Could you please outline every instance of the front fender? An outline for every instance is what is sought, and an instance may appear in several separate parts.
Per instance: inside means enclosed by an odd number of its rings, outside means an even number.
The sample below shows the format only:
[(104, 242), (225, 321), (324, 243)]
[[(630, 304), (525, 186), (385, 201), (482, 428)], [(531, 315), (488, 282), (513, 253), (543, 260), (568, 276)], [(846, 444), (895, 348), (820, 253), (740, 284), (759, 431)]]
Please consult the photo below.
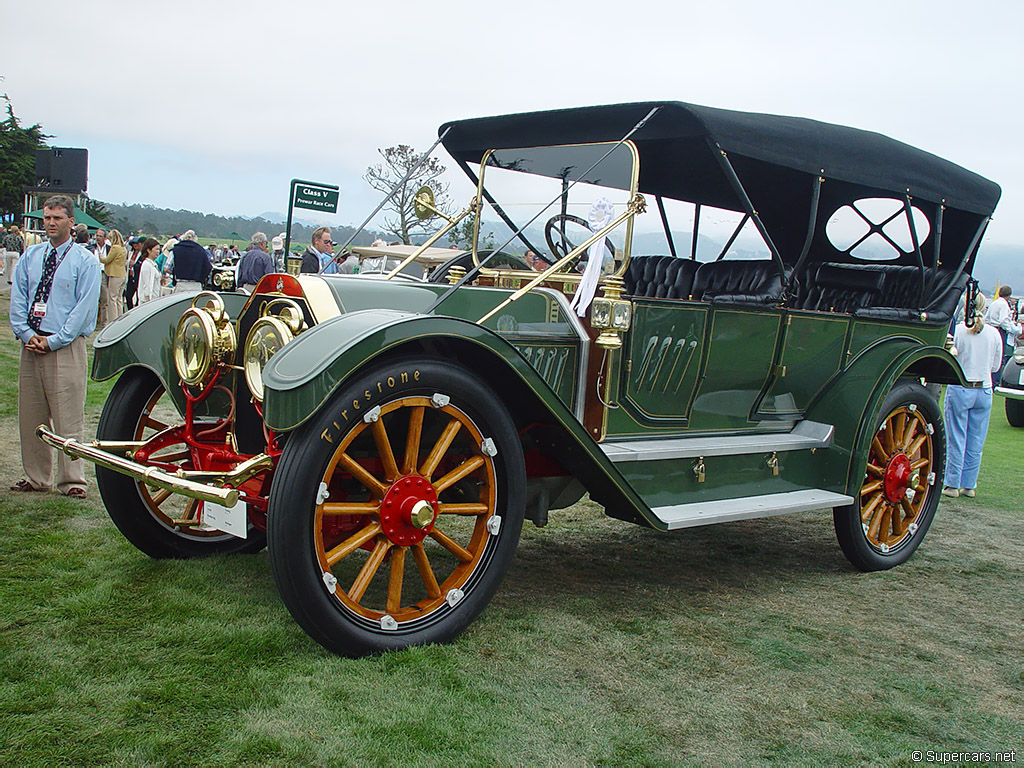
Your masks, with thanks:
[(305, 332), (270, 360), (262, 375), (265, 387), (264, 418), (268, 426), (279, 432), (295, 429), (317, 412), (352, 375), (375, 360), (407, 351), (430, 354), (446, 346), (472, 350), (463, 356), (495, 389), (506, 390), (513, 384), (528, 394), (569, 443), (576, 474), (586, 487), (599, 489), (604, 497), (630, 511), (637, 520), (663, 530), (666, 526), (657, 519), (550, 386), (508, 341), (476, 323), (445, 316), (421, 315), (391, 310), (371, 310), (338, 316)]
[[(175, 329), (182, 314), (191, 304), (196, 293), (184, 293), (164, 296), (142, 304), (122, 315), (104, 327), (94, 341), (94, 354), (91, 377), (97, 381), (107, 380), (133, 365), (149, 369), (158, 376), (180, 412), (184, 413), (184, 397), (179, 386), (173, 358)], [(249, 296), (240, 293), (220, 293), (230, 317), (236, 318)]]
[(265, 387), (264, 418), (268, 426), (280, 433), (294, 429), (319, 410), (335, 391), (355, 372), (383, 355), (392, 353), (402, 346), (414, 343), (419, 346), (453, 340), (479, 347), (481, 352), (488, 352), (488, 358), (500, 360), (548, 404), (560, 403), (548, 385), (505, 339), (476, 323), (456, 318), (379, 309), (353, 312), (335, 317), (305, 332), (270, 360), (263, 373)]

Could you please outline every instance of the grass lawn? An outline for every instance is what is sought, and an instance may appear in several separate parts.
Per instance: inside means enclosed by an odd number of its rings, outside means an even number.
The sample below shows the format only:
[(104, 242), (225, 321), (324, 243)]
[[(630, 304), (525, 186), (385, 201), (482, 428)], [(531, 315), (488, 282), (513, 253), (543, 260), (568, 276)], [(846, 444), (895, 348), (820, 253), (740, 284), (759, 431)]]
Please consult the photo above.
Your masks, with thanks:
[[(492, 604), (456, 643), (357, 660), (338, 659), (324, 651), (293, 622), (275, 592), (266, 553), (183, 562), (150, 560), (126, 542), (106, 516), (93, 483), (87, 502), (5, 490), (20, 474), (16, 417), (17, 346), (8, 333), (0, 341), (0, 452), (0, 757), (1, 765), (512, 765), (820, 764), (911, 765), (912, 751), (1015, 751), (1024, 762), (1023, 483), (1024, 430), (1009, 428), (996, 402), (977, 499), (944, 499), (923, 546), (907, 564), (888, 573), (862, 574), (850, 568), (837, 546), (827, 511), (661, 534), (609, 519), (590, 501), (556, 514), (543, 530), (527, 525), (513, 566)], [(90, 384), (89, 415), (94, 426), (108, 384)]]

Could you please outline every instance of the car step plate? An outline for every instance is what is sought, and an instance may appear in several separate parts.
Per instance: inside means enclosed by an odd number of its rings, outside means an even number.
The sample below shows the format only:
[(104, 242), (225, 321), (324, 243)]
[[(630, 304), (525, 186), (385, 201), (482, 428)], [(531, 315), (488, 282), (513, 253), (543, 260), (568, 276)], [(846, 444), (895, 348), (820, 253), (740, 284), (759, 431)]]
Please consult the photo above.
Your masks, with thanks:
[(797, 491), (714, 501), (697, 502), (653, 508), (653, 512), (670, 530), (747, 519), (751, 519), (796, 512), (850, 505), (854, 500), (849, 496), (819, 489), (806, 489)]
[(623, 462), (665, 460), (684, 458), (751, 454), (769, 452), (779, 452), (827, 448), (831, 445), (834, 432), (833, 425), (801, 420), (790, 432), (753, 434), (733, 436), (700, 436), (688, 438), (665, 438), (602, 443), (601, 448), (611, 461), (617, 463)]

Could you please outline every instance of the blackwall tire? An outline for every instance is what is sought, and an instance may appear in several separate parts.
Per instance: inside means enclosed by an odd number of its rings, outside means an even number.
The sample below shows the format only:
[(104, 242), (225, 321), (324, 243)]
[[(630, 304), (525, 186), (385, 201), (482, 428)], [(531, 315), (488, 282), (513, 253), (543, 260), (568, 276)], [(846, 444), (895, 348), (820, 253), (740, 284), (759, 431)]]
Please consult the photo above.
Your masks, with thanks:
[(1005, 412), (1008, 423), (1014, 427), (1024, 427), (1024, 400), (1019, 400), (1008, 398), (1004, 398), (1005, 406)]
[(370, 371), (344, 386), (319, 413), (289, 438), (276, 472), (269, 505), (268, 543), (273, 575), (286, 606), (307, 633), (326, 648), (338, 654), (353, 656), (451, 640), (468, 626), (490, 600), (502, 580), (517, 546), (524, 514), (525, 469), (521, 445), (512, 418), (490, 388), (470, 371), (440, 359), (400, 359)]

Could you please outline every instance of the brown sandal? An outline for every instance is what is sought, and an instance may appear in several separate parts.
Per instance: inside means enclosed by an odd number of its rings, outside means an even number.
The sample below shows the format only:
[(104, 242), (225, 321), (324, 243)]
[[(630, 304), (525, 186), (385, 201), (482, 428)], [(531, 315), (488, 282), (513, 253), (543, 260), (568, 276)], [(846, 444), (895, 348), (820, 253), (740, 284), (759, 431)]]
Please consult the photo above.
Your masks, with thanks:
[(27, 479), (23, 479), (10, 486), (10, 490), (20, 492), (43, 492), (46, 490), (34, 487)]
[(85, 499), (87, 495), (85, 489), (78, 487), (73, 487), (67, 491), (64, 495), (69, 498), (76, 499)]

